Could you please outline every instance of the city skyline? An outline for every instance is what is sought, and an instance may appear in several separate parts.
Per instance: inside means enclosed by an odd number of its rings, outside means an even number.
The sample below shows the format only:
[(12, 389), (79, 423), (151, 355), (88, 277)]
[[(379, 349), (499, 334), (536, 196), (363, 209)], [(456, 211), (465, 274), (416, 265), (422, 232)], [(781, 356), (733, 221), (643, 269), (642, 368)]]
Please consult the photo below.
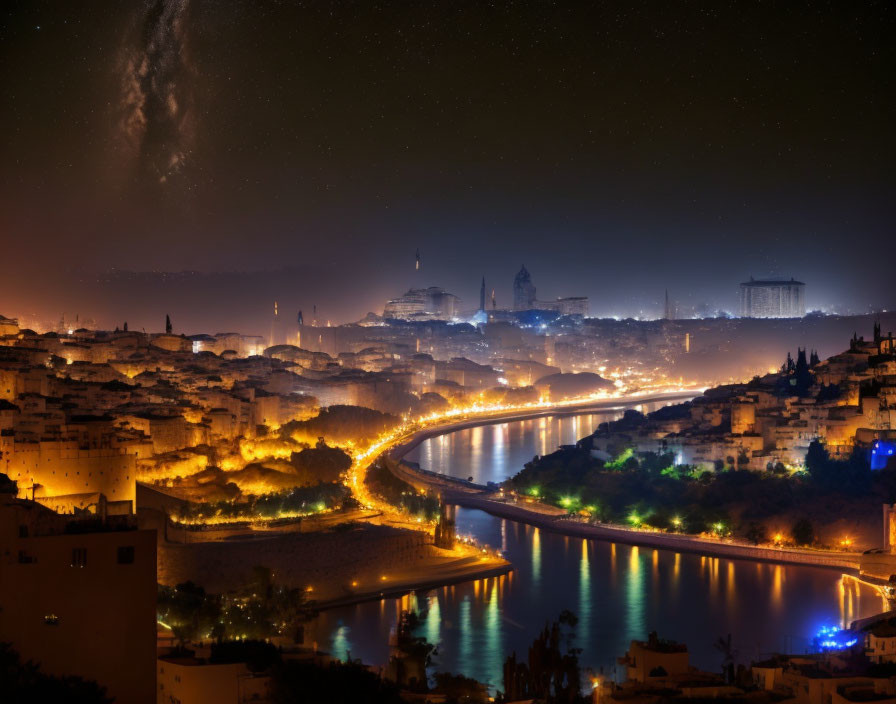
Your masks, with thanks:
[[(896, 253), (893, 222), (894, 97), (887, 87), (893, 64), (892, 13), (883, 5), (644, 8), (456, 7), (452, 9), (266, 6), (259, 8), (170, 0), (107, 8), (92, 2), (80, 9), (15, 4), (0, 21), (3, 42), (0, 164), (0, 224), (7, 250), (2, 265), (4, 314), (24, 313), (39, 302), (44, 315), (60, 293), (95, 317), (107, 315), (87, 281), (114, 269), (139, 271), (264, 272), (292, 266), (302, 275), (255, 303), (262, 314), (274, 298), (294, 297), (306, 306), (328, 300), (333, 320), (355, 320), (404, 288), (418, 248), (429, 281), (474, 302), (480, 277), (505, 282), (524, 261), (551, 296), (586, 295), (598, 311), (632, 313), (662, 300), (666, 287), (680, 300), (736, 310), (737, 284), (751, 276), (791, 276), (807, 281), (809, 306), (862, 311), (893, 306), (888, 263)], [(223, 285), (213, 295), (232, 308), (237, 293)]]
[[(383, 315), (385, 304), (417, 289), (438, 288), (458, 297), (451, 320), (465, 323), (478, 308), (483, 276), (479, 274), (474, 294), (468, 285), (456, 290), (430, 282), (429, 266), (416, 267), (412, 258), (405, 281), (392, 285), (379, 280), (367, 287), (357, 281), (337, 287), (357, 295), (349, 307), (334, 304), (327, 284), (316, 288), (316, 294), (301, 293), (293, 283), (307, 272), (290, 268), (249, 272), (209, 272), (111, 271), (96, 275), (71, 275), (80, 295), (69, 296), (63, 305), (46, 292), (31, 296), (24, 309), (16, 310), (11, 302), (3, 312), (8, 317), (16, 317), (38, 330), (56, 328), (61, 319), (89, 321), (89, 325), (111, 329), (128, 319), (139, 328), (154, 330), (166, 313), (174, 316), (181, 331), (193, 333), (230, 329), (261, 335), (269, 324), (271, 306), (277, 302), (286, 318), (318, 311), (313, 317), (321, 326), (349, 324), (371, 315)], [(582, 292), (588, 284), (568, 281), (555, 291), (541, 285), (540, 268), (530, 273), (540, 295), (533, 308), (552, 307), (560, 300), (586, 299), (587, 317), (606, 319), (658, 320), (668, 316), (665, 299), (668, 295), (677, 318), (687, 319), (743, 316), (742, 289), (747, 281), (759, 282), (781, 278), (788, 281), (797, 277), (748, 276), (746, 280), (731, 281), (729, 294), (704, 300), (688, 290), (658, 289), (638, 295), (630, 291), (613, 299), (593, 298)], [(888, 304), (886, 299), (856, 308), (836, 303), (824, 305), (824, 284), (817, 286), (811, 281), (804, 283), (805, 314), (853, 316), (880, 313), (896, 309), (896, 301)], [(487, 309), (514, 310), (514, 267), (508, 266), (511, 276), (503, 281), (485, 275)], [(221, 306), (221, 290), (240, 289), (243, 294), (229, 306)]]

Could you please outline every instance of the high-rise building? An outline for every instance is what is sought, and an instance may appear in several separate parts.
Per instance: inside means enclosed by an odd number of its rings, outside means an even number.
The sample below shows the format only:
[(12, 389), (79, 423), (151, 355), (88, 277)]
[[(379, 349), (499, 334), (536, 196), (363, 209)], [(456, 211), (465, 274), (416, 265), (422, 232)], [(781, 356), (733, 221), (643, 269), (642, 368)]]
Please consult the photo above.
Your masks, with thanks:
[(480, 299), (479, 310), (483, 312), (486, 308), (486, 292), (485, 279), (483, 275), (480, 292)]
[(794, 280), (757, 280), (751, 277), (749, 281), (740, 284), (741, 312), (742, 317), (763, 318), (795, 318), (805, 316), (805, 283)]
[(536, 307), (536, 289), (531, 280), (531, 276), (523, 264), (521, 269), (514, 278), (513, 291), (514, 289), (514, 310), (519, 311), (530, 310)]

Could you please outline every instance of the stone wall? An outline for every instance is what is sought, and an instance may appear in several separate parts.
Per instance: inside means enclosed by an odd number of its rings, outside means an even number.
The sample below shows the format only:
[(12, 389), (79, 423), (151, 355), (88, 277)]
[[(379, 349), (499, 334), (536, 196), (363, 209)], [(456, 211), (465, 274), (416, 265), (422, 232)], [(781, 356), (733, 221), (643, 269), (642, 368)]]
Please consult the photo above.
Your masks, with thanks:
[(159, 546), (158, 581), (171, 586), (189, 579), (212, 592), (224, 592), (237, 589), (251, 580), (254, 566), (262, 566), (272, 569), (276, 582), (295, 587), (312, 587), (312, 598), (322, 601), (345, 597), (360, 589), (367, 591), (374, 584), (386, 584), (390, 573), (411, 568), (437, 553), (428, 534), (385, 526), (363, 525), (348, 530), (326, 531), (314, 533), (288, 533), (269, 536), (246, 532), (223, 540), (182, 544), (169, 542)]

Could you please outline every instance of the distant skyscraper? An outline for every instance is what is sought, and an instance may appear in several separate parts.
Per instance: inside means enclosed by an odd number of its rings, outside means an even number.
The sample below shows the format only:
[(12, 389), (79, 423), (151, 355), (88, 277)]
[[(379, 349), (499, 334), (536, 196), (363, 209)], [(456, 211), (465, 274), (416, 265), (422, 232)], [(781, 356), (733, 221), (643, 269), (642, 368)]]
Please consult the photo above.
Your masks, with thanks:
[(536, 289), (531, 280), (531, 276), (523, 264), (521, 269), (514, 278), (513, 291), (514, 289), (514, 310), (520, 311), (533, 309), (535, 307), (536, 295)]
[(416, 251), (415, 256), (415, 270), (419, 271), (421, 266), (421, 261), (419, 247)]
[(677, 319), (677, 313), (676, 308), (674, 302), (670, 299), (668, 289), (666, 289), (665, 294), (665, 303), (664, 318), (668, 320), (673, 320)]
[(741, 313), (742, 317), (763, 318), (795, 318), (805, 316), (805, 300), (804, 296), (805, 284), (794, 279), (786, 280), (756, 280), (751, 277), (750, 281), (741, 283), (740, 287), (741, 303)]
[(486, 301), (486, 289), (484, 275), (481, 282), (480, 297), (480, 301), (479, 310), (485, 311)]

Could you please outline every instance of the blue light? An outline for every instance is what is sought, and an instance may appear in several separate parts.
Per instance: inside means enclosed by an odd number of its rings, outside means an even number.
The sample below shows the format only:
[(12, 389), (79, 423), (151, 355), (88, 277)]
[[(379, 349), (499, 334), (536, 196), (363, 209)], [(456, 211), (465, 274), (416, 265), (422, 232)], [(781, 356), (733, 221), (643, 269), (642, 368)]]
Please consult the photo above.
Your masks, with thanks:
[(885, 468), (890, 460), (896, 453), (896, 442), (876, 440), (872, 445), (870, 457), (871, 470), (877, 470)]
[(819, 629), (813, 641), (814, 649), (818, 652), (822, 652), (834, 650), (843, 650), (851, 647), (857, 644), (858, 639), (853, 632), (841, 629), (835, 626), (824, 626)]

